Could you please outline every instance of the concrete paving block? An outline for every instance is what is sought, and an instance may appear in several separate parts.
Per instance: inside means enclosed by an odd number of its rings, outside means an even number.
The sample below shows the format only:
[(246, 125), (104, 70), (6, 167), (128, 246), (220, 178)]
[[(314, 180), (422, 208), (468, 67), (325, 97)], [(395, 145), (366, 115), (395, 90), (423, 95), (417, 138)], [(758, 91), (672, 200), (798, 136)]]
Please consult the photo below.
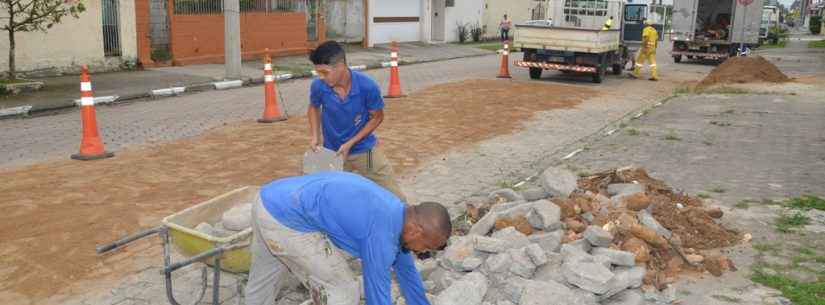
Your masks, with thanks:
[(586, 261), (593, 261), (593, 257), (589, 253), (585, 252), (582, 248), (577, 246), (570, 243), (562, 244), (560, 252), (562, 258), (564, 262), (585, 260)]
[(548, 193), (555, 197), (568, 197), (577, 187), (577, 183), (578, 177), (570, 171), (559, 167), (548, 167), (541, 175), (541, 180), (542, 186), (545, 190)]
[(499, 253), (504, 252), (510, 248), (508, 242), (504, 240), (496, 238), (481, 236), (474, 236), (475, 245), (475, 249), (479, 251), (491, 253)]
[(549, 233), (533, 234), (528, 236), (528, 240), (532, 243), (536, 243), (547, 253), (558, 252), (561, 246), (562, 234), (564, 233), (560, 230), (557, 230)]
[(477, 269), (477, 268), (485, 261), (480, 258), (476, 257), (468, 257), (463, 261), (462, 265), (463, 271), (473, 271)]
[(552, 281), (548, 282), (530, 280), (525, 281), (520, 300), (519, 305), (538, 305), (557, 304), (562, 305), (571, 304), (575, 304), (575, 297), (569, 288), (561, 284)]
[(567, 283), (563, 275), (561, 267), (562, 265), (562, 258), (561, 254), (555, 253), (549, 253), (547, 256), (548, 262), (541, 266), (537, 268), (534, 274), (533, 280), (542, 281), (554, 281), (558, 283)]
[(574, 304), (579, 305), (599, 305), (599, 301), (598, 296), (588, 291), (575, 287), (570, 287), (571, 291), (573, 295)]
[(525, 199), (522, 196), (513, 190), (507, 188), (505, 189), (500, 189), (492, 191), (488, 196), (488, 200), (493, 203), (511, 202), (522, 201)]
[(525, 249), (526, 252), (535, 266), (541, 266), (547, 263), (548, 259), (546, 254), (544, 250), (537, 244), (529, 244)]
[(514, 274), (522, 277), (526, 279), (529, 279), (533, 277), (536, 267), (524, 247), (519, 249), (514, 249), (508, 250), (508, 254), (510, 254), (511, 260), (510, 264), (509, 271)]
[(609, 247), (613, 240), (613, 235), (600, 227), (591, 225), (592, 226), (588, 226), (584, 232), (584, 238), (594, 246), (601, 247)]
[(521, 191), (520, 193), (524, 200), (529, 201), (534, 201), (548, 198), (551, 195), (545, 191), (544, 188), (540, 187), (533, 187)]
[(528, 222), (535, 228), (547, 231), (553, 231), (561, 228), (561, 211), (559, 206), (546, 200), (540, 200), (530, 203), (532, 209), (527, 215)]
[(642, 293), (636, 290), (625, 290), (606, 300), (601, 303), (603, 305), (644, 305), (645, 301)]
[(592, 248), (592, 244), (588, 241), (585, 239), (578, 239), (567, 244), (576, 247), (589, 254)]
[(461, 273), (453, 271), (449, 269), (442, 268), (438, 268), (433, 271), (428, 280), (433, 282), (435, 287), (434, 291), (441, 291), (451, 286), (453, 282), (462, 277)]
[(612, 265), (625, 266), (631, 267), (635, 266), (635, 258), (633, 254), (629, 252), (611, 249), (609, 248), (598, 247), (591, 250), (591, 254), (594, 256), (603, 256), (608, 258)]
[(464, 276), (435, 297), (434, 305), (480, 305), (488, 289), (489, 285), (487, 278), (479, 272), (473, 272)]
[(595, 262), (609, 269), (609, 271), (612, 267), (612, 264), (610, 258), (603, 256), (594, 256), (596, 255), (592, 256), (593, 262)]
[(671, 231), (667, 229), (658, 222), (649, 211), (645, 210), (640, 210), (642, 211), (637, 212), (637, 218), (639, 223), (652, 229), (658, 234), (665, 237), (669, 239), (672, 235)]
[(609, 184), (607, 189), (608, 195), (612, 196), (619, 195), (630, 195), (644, 191), (643, 185), (639, 184), (631, 183), (615, 183), (613, 184)]
[(611, 289), (611, 282), (615, 276), (609, 269), (600, 264), (595, 262), (579, 261), (566, 261), (562, 266), (562, 271), (567, 282), (578, 287), (596, 294), (602, 294)]
[(526, 235), (518, 231), (513, 227), (508, 227), (501, 230), (497, 231), (492, 234), (492, 237), (498, 239), (503, 240), (507, 242), (510, 248), (519, 248), (524, 247), (530, 244), (530, 242)]
[(509, 253), (505, 252), (506, 253), (501, 253), (491, 256), (485, 261), (484, 265), (484, 269), (489, 273), (498, 273), (502, 272), (507, 271), (509, 265), (512, 259)]
[(28, 114), (29, 112), (33, 107), (34, 106), (28, 105), (23, 105), (25, 106), (20, 106), (0, 109), (0, 117), (21, 115), (24, 114)]
[(422, 278), (428, 278), (431, 273), (437, 268), (438, 268), (438, 261), (435, 259), (430, 258), (432, 259), (420, 260), (416, 260), (415, 262), (416, 268), (419, 272), (421, 274)]
[(645, 267), (639, 266), (630, 268), (622, 267), (617, 268), (613, 271), (614, 277), (609, 285), (610, 287), (607, 291), (599, 296), (599, 300), (605, 300), (627, 289), (640, 287), (646, 273)]
[(488, 234), (495, 226), (495, 222), (497, 217), (497, 213), (493, 211), (490, 211), (472, 226), (468, 233), (470, 235), (475, 235), (484, 236)]
[(452, 236), (449, 241), (447, 247), (443, 252), (443, 256), (440, 261), (441, 265), (447, 268), (457, 271), (463, 270), (463, 263), (465, 259), (473, 255), (475, 251), (474, 244), (474, 238), (470, 236)]

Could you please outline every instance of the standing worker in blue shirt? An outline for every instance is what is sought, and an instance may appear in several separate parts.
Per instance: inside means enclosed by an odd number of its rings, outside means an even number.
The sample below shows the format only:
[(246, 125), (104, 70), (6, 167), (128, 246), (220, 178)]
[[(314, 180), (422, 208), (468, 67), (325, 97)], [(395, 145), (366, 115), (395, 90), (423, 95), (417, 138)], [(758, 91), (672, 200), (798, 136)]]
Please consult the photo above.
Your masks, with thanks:
[[(308, 289), (315, 305), (358, 305), (362, 290), (368, 305), (392, 305), (391, 292), (391, 271), (395, 272), (396, 279), (408, 305), (430, 305), (420, 275), (416, 269), (411, 251), (420, 252), (435, 250), (444, 246), (450, 235), (452, 228), (447, 210), (438, 203), (425, 203), (415, 206), (406, 205), (393, 194), (361, 176), (350, 173), (335, 171), (281, 179), (261, 187), (258, 202), (254, 204), (252, 214), (253, 240), (251, 245), (252, 263), (245, 293), (247, 305), (272, 305), (275, 300), (286, 272), (292, 272)], [(363, 270), (363, 290), (345, 258), (342, 251), (360, 259)]]
[(384, 116), (384, 102), (378, 84), (366, 75), (348, 68), (344, 49), (336, 41), (327, 41), (317, 47), (309, 56), (319, 77), (312, 82), (310, 90), (310, 103), (307, 114), (309, 119), (311, 140), (310, 145), (313, 150), (318, 150), (318, 145), (322, 142), (321, 133), (323, 131), (323, 147), (335, 151), (344, 159), (344, 170), (359, 173), (392, 192), (402, 200), (406, 201), (393, 172), (392, 167), (382, 150), (376, 147), (377, 139), (373, 132), (382, 123)]

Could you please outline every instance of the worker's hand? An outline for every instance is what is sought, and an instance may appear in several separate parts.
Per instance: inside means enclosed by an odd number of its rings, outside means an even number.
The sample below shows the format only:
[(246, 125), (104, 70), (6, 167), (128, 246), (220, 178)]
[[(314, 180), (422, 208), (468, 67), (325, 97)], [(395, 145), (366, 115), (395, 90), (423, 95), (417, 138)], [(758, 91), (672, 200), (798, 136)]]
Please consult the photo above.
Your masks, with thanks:
[(310, 149), (315, 152), (318, 152), (320, 149), (319, 141), (318, 139), (313, 137), (313, 138), (310, 143)]
[(346, 160), (351, 149), (354, 144), (355, 143), (353, 143), (349, 141), (340, 146), (339, 150), (337, 151), (337, 155), (341, 157), (344, 160)]

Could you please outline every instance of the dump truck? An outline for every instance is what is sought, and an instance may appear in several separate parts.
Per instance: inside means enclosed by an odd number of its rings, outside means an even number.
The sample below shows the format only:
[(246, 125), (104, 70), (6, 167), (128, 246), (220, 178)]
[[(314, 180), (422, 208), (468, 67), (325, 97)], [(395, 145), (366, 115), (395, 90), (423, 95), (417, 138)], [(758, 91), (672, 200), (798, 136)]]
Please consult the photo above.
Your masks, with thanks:
[(674, 2), (672, 24), (673, 28), (672, 45), (672, 55), (675, 62), (679, 64), (684, 58), (691, 59), (707, 59), (721, 61), (744, 52), (741, 46), (748, 48), (758, 45), (759, 41), (759, 33), (762, 17), (763, 0), (680, 0)]
[[(518, 67), (528, 68), (531, 79), (539, 79), (544, 70), (558, 70), (564, 73), (578, 72), (591, 74), (593, 83), (601, 83), (609, 69), (615, 75), (620, 75), (634, 53), (640, 46), (644, 19), (648, 17), (651, 11), (648, 4), (626, 4), (622, 1), (615, 0), (557, 0), (549, 3), (547, 16), (552, 16), (552, 22), (534, 21), (515, 25), (515, 33), (513, 45), (523, 51), (523, 59), (515, 62)], [(604, 28), (605, 23), (611, 16), (613, 20), (611, 28)], [(657, 29), (662, 32), (662, 23), (655, 21)]]

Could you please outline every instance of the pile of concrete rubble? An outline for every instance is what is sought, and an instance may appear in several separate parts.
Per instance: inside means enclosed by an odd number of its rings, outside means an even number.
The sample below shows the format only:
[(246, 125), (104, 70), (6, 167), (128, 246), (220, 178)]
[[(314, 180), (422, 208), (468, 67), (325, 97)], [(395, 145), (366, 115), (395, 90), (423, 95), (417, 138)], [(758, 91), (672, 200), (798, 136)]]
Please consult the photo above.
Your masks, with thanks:
[[(450, 240), (446, 249), (432, 258), (417, 262), (426, 287), (435, 305), (460, 305), (617, 304), (667, 304), (676, 301), (672, 285), (681, 271), (709, 272), (717, 275), (736, 267), (724, 256), (703, 256), (701, 251), (732, 245), (743, 238), (735, 232), (724, 228), (718, 221), (724, 213), (718, 208), (704, 206), (702, 200), (670, 189), (660, 181), (650, 178), (643, 169), (629, 168), (608, 171), (580, 179), (565, 169), (549, 168), (540, 176), (541, 186), (517, 192), (511, 189), (495, 190), (485, 198), (474, 198), (465, 203), (466, 212), (454, 219), (456, 233)], [(405, 304), (394, 288), (395, 304)]]

